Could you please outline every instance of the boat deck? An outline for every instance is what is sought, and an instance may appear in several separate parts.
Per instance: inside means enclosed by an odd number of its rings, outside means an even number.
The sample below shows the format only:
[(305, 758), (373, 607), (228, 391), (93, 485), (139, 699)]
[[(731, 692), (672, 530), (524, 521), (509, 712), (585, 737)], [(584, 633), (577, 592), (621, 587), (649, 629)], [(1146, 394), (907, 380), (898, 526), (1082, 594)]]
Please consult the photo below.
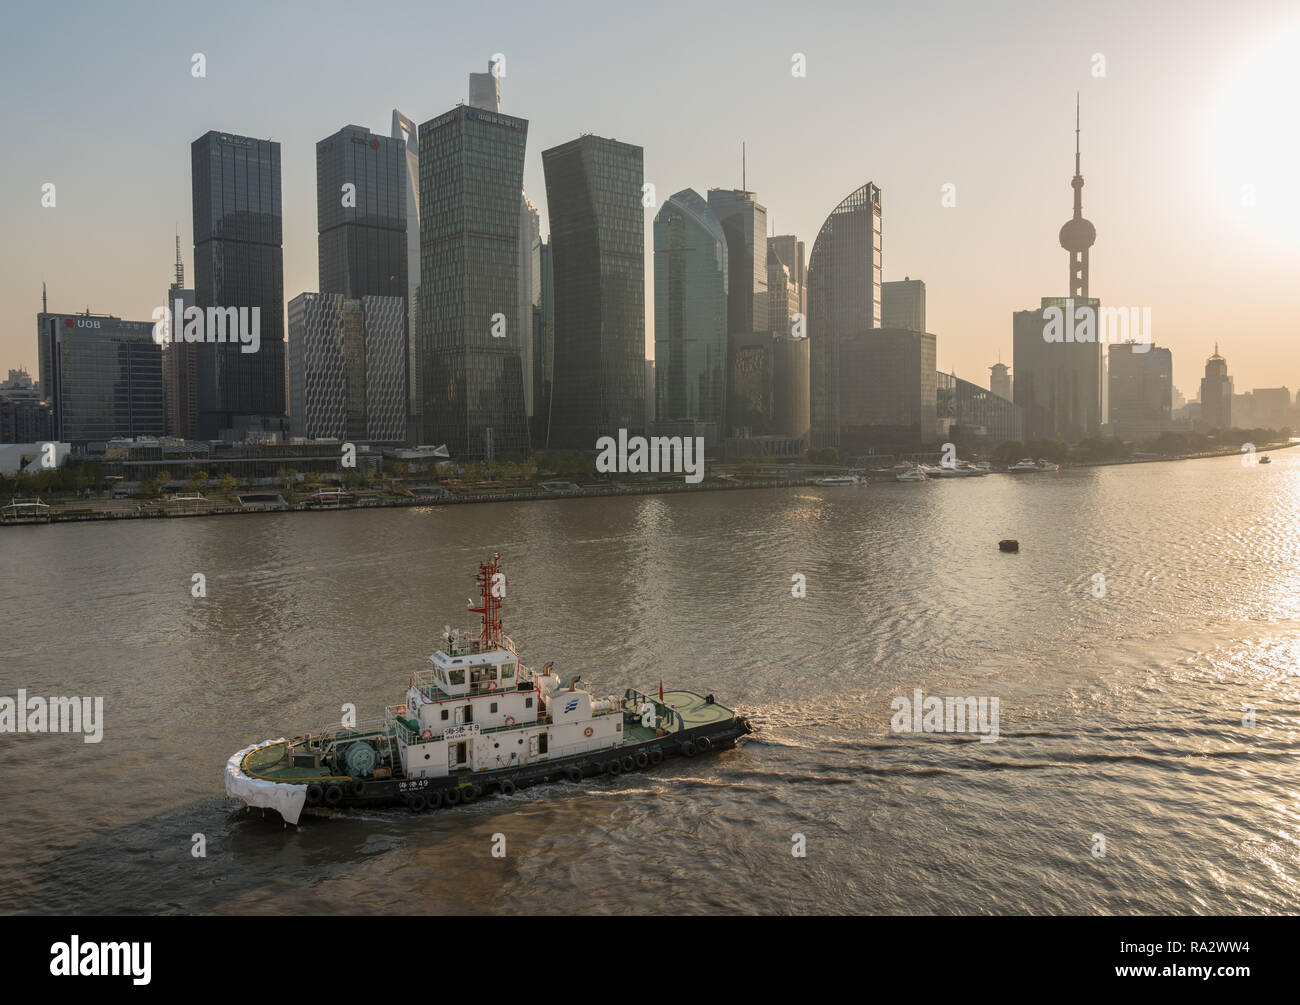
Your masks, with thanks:
[[(345, 780), (347, 776), (334, 775), (327, 766), (316, 767), (309, 764), (294, 764), (286, 749), (293, 741), (282, 741), (262, 746), (245, 755), (241, 768), (246, 775), (264, 780), (293, 783), (305, 783), (316, 781)], [(662, 703), (671, 709), (680, 721), (670, 728), (670, 732), (678, 732), (716, 723), (725, 722), (735, 717), (734, 711), (717, 703), (708, 703), (704, 696), (690, 691), (665, 691)], [(645, 727), (635, 720), (629, 721), (625, 718), (623, 736), (625, 745), (634, 745), (657, 739), (656, 731)], [(358, 738), (371, 738), (371, 734), (361, 734)]]
[(271, 781), (290, 782), (302, 782), (318, 780), (339, 779), (326, 767), (315, 767), (308, 765), (293, 765), (286, 755), (287, 740), (255, 749), (246, 755), (241, 766), (244, 773), (252, 777)]

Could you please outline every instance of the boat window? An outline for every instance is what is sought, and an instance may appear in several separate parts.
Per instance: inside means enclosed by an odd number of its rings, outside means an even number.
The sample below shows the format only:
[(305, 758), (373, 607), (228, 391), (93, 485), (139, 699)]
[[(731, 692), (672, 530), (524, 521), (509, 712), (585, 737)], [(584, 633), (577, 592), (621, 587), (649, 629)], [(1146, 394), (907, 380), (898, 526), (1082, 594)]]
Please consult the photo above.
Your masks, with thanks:
[(445, 722), (448, 718), (448, 709), (444, 708), (441, 712), (441, 719)]
[(498, 703), (494, 702), (490, 704), (490, 713), (498, 713)]
[(511, 663), (505, 663), (502, 668), (502, 679), (509, 679), (514, 677), (515, 673), (515, 664)]
[(449, 678), (450, 684), (454, 686), (465, 684), (465, 676), (463, 668), (451, 670), (449, 673)]
[(548, 753), (548, 733), (543, 732), (538, 735), (538, 754), (544, 754)]
[(531, 709), (533, 706), (533, 701), (532, 697), (528, 697), (525, 701), (525, 707)]

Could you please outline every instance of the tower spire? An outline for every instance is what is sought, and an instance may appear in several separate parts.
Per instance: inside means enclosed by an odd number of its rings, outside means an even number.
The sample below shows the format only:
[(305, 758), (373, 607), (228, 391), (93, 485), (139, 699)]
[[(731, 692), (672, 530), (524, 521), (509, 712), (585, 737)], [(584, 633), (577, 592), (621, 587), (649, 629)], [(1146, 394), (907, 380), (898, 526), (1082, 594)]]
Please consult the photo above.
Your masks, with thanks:
[(1080, 118), (1079, 95), (1076, 91), (1076, 138), (1075, 171), (1071, 184), (1073, 191), (1073, 216), (1062, 227), (1059, 233), (1059, 240), (1062, 247), (1070, 253), (1069, 297), (1077, 299), (1088, 299), (1088, 252), (1096, 237), (1095, 227), (1083, 217), (1081, 199), (1084, 182), (1081, 171)]
[(177, 229), (175, 240), (176, 255), (175, 264), (176, 286), (179, 290), (184, 287), (183, 266), (178, 228)]
[(42, 313), (48, 313), (48, 307), (46, 285), (45, 280), (42, 283)]

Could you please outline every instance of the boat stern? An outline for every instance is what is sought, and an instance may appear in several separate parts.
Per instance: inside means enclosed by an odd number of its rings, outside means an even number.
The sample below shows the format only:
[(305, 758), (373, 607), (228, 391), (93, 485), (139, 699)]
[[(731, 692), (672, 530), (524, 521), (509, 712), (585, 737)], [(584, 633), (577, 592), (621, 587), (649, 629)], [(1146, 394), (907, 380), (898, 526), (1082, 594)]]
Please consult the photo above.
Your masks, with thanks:
[(262, 807), (276, 810), (287, 823), (296, 825), (306, 801), (306, 787), (302, 785), (275, 781), (257, 776), (249, 766), (250, 759), (256, 760), (256, 754), (270, 755), (271, 748), (280, 747), (288, 742), (285, 737), (253, 744), (235, 753), (228, 759), (225, 769), (225, 787), (228, 795), (241, 800), (249, 807)]

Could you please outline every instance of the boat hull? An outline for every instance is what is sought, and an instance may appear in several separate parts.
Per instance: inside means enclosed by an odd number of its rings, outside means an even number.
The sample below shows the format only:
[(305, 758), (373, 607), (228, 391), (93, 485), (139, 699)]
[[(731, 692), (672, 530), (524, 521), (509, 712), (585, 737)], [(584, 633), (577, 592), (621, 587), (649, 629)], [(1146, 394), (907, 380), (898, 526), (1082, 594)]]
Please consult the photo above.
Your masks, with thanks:
[(505, 795), (527, 787), (560, 781), (580, 782), (589, 778), (653, 769), (672, 757), (691, 758), (732, 748), (741, 737), (753, 731), (744, 715), (727, 720), (703, 725), (634, 743), (490, 771), (456, 772), (447, 776), (410, 779), (399, 777), (381, 779), (338, 776), (307, 782), (279, 782), (258, 778), (244, 770), (246, 754), (284, 740), (275, 740), (245, 748), (231, 757), (226, 768), (226, 793), (241, 799), (249, 806), (276, 810), (287, 823), (297, 823), (301, 813), (314, 811), (404, 807), (413, 812), (452, 807), (487, 797)]

